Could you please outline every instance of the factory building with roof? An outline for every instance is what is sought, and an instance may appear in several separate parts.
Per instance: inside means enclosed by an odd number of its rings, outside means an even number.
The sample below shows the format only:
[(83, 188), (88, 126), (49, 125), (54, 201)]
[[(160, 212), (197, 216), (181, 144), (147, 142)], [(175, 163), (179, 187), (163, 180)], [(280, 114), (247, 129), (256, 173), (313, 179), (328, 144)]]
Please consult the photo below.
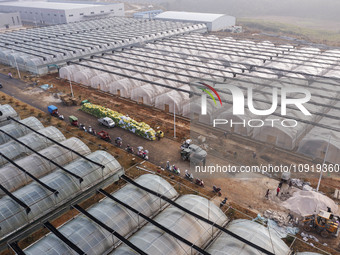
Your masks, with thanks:
[(21, 1), (19, 2), (6, 2), (0, 3), (0, 12), (19, 12), (23, 22), (38, 24), (36, 25), (43, 24), (49, 25), (54, 24), (61, 24), (87, 20), (95, 18), (100, 18), (116, 16), (124, 16), (124, 3), (104, 4), (89, 4), (67, 3), (52, 2), (32, 1)]
[(157, 15), (157, 16), (154, 18), (159, 20), (174, 21), (183, 22), (198, 23), (202, 24), (203, 23), (207, 25), (208, 29), (208, 31), (218, 31), (226, 29), (236, 25), (236, 19), (235, 17), (222, 14), (203, 13), (185, 12), (167, 11)]
[(0, 12), (0, 30), (2, 30), (16, 28), (22, 27), (22, 23), (21, 20), (20, 15), (18, 12), (8, 13), (4, 13)]

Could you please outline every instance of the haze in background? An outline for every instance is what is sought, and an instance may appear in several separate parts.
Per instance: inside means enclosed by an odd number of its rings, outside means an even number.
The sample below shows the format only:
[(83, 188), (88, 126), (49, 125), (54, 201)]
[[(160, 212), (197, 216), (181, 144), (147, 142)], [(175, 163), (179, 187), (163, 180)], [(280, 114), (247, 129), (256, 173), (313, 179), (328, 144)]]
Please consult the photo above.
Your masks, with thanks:
[(340, 0), (168, 0), (163, 6), (169, 10), (200, 12), (223, 13), (239, 17), (279, 16), (303, 18), (317, 20), (324, 20), (340, 22)]

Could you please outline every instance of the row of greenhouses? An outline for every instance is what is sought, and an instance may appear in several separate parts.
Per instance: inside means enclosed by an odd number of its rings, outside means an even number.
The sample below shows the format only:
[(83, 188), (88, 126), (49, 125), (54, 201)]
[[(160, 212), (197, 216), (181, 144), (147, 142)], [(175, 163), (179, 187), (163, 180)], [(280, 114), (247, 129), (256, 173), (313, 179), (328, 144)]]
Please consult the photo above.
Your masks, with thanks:
[[(107, 152), (99, 150), (91, 153), (90, 149), (80, 140), (74, 137), (66, 139), (64, 135), (55, 127), (44, 127), (38, 119), (31, 117), (21, 120), (15, 115), (7, 124), (0, 126), (0, 183), (1, 187), (0, 194), (0, 243), (7, 242), (7, 239), (19, 232), (29, 228), (39, 223), (41, 218), (46, 218), (63, 209), (68, 203), (82, 199), (83, 194), (94, 192), (94, 188), (101, 187), (107, 181), (116, 181), (125, 171), (113, 156)], [(14, 110), (9, 106), (4, 105), (1, 109)]]
[[(255, 42), (226, 38), (220, 39), (214, 36), (206, 36), (194, 33), (192, 34), (167, 38), (155, 43), (150, 43), (143, 47), (136, 47), (101, 56), (95, 56), (79, 63), (74, 62), (69, 66), (61, 68), (59, 74), (61, 78), (68, 79), (100, 90), (131, 99), (139, 103), (153, 106), (162, 110), (190, 117), (198, 116), (199, 121), (211, 126), (214, 119), (226, 119), (238, 123), (246, 122), (245, 125), (219, 126), (219, 128), (227, 130), (289, 150), (297, 150), (301, 153), (315, 158), (320, 157), (325, 153), (328, 136), (332, 136), (330, 150), (327, 156), (329, 161), (338, 162), (337, 154), (339, 146), (338, 138), (340, 135), (338, 125), (339, 108), (338, 89), (340, 85), (340, 68), (338, 63), (340, 59), (340, 50), (322, 50), (310, 47), (298, 47), (290, 45), (276, 45), (267, 41)], [(311, 115), (307, 116), (294, 106), (288, 106), (286, 117), (282, 116), (280, 105), (271, 115), (261, 116), (253, 114), (246, 108), (244, 116), (234, 115), (232, 105), (233, 99), (227, 85), (233, 85), (241, 89), (245, 96), (252, 87), (254, 105), (256, 109), (270, 109), (273, 97), (273, 89), (277, 89), (279, 95), (285, 89), (308, 90), (312, 98), (304, 105)], [(200, 80), (205, 81), (214, 87), (218, 82), (225, 85), (218, 89), (222, 99), (226, 102), (223, 107), (217, 108), (209, 100), (208, 115), (201, 115), (201, 99), (194, 100), (189, 97), (193, 84)], [(299, 124), (293, 128), (286, 128), (281, 122), (291, 118)], [(254, 119), (259, 119), (260, 127), (247, 124)], [(322, 144), (319, 150), (311, 150), (312, 146)], [(274, 118), (277, 123), (274, 127), (271, 121)], [(297, 94), (292, 96), (298, 97), (302, 95)]]
[(49, 67), (64, 65), (70, 60), (75, 60), (95, 54), (111, 51), (120, 48), (139, 44), (179, 34), (189, 33), (195, 31), (206, 32), (206, 26), (202, 24), (195, 24), (176, 22), (149, 20), (138, 20), (130, 18), (116, 17), (99, 19), (80, 22), (14, 31), (2, 35), (0, 39), (0, 62), (30, 72), (40, 74), (45, 74), (49, 71)]
[[(96, 204), (61, 226), (57, 231), (67, 239), (64, 240), (52, 233), (48, 234), (22, 251), (28, 255), (42, 254), (57, 255), (75, 254), (76, 247), (79, 254), (142, 254), (162, 255), (201, 254), (225, 255), (236, 255), (265, 254), (257, 249), (260, 248), (277, 255), (288, 255), (292, 253), (288, 246), (282, 241), (275, 230), (250, 220), (235, 220), (230, 222), (225, 213), (212, 202), (205, 198), (197, 195), (179, 195), (169, 182), (157, 175), (145, 174), (136, 179), (133, 183), (129, 183), (106, 197)], [(221, 226), (236, 235), (236, 238), (222, 231), (214, 226)], [(171, 205), (163, 199), (148, 190), (150, 190), (173, 201)], [(244, 238), (250, 243), (246, 243), (238, 237)], [(72, 243), (75, 247), (69, 247), (68, 242)], [(118, 239), (116, 234), (121, 235)]]

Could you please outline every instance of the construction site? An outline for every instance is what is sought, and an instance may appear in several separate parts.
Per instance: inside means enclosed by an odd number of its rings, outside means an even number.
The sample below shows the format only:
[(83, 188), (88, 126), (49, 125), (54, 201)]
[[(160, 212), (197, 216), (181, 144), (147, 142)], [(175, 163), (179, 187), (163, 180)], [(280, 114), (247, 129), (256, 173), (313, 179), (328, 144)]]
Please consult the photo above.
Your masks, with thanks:
[[(180, 18), (164, 13), (165, 19), (118, 17), (98, 17), (84, 21), (21, 29), (0, 34), (0, 255), (17, 254), (147, 254), (151, 255), (166, 254), (255, 254), (296, 255), (340, 254), (340, 132), (339, 123), (340, 49), (296, 42), (257, 34), (253, 30), (240, 33), (227, 32), (230, 26), (214, 32), (213, 27), (223, 27), (223, 22), (236, 22), (231, 16), (207, 14), (183, 14)], [(284, 97), (290, 100), (305, 100), (302, 105), (284, 103)], [(236, 114), (236, 103), (243, 100), (244, 112)], [(226, 171), (210, 170), (216, 166), (225, 167)], [(245, 96), (236, 98), (236, 92)], [(205, 112), (201, 109), (205, 99)]]

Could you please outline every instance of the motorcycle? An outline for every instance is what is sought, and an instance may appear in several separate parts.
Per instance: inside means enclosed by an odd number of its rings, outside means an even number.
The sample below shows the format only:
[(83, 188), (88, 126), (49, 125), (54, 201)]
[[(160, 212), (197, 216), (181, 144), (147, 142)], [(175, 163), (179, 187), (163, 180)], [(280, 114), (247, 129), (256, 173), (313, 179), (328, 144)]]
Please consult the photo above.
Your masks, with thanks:
[(119, 137), (118, 136), (115, 140), (115, 144), (117, 147), (121, 147), (122, 145), (122, 139)]
[(177, 175), (180, 175), (180, 169), (174, 165), (172, 167), (172, 172)]
[(141, 157), (143, 159), (148, 160), (148, 150), (143, 150), (143, 148), (144, 147), (140, 146), (136, 148), (138, 149), (137, 153), (137, 156)]
[(61, 114), (57, 117), (61, 120), (64, 120), (64, 115), (61, 115)]
[(171, 171), (171, 166), (169, 161), (167, 161), (165, 168), (167, 171)]
[(79, 127), (80, 130), (87, 132), (86, 128), (84, 124), (80, 124)]
[(96, 132), (90, 125), (88, 128), (88, 133), (92, 135), (96, 136)]
[(221, 196), (221, 188), (217, 187), (214, 185), (213, 188), (213, 192), (217, 194), (219, 196)]
[(192, 174), (187, 171), (189, 170), (185, 170), (185, 178), (189, 180), (189, 181), (193, 181), (194, 178)]
[(203, 180), (202, 180), (198, 178), (195, 180), (195, 184), (199, 185), (200, 186), (204, 187), (204, 183)]
[(225, 197), (224, 200), (222, 200), (220, 204), (220, 208), (221, 208), (227, 203), (225, 202), (229, 199), (226, 197)]
[(127, 147), (125, 149), (126, 151), (133, 154), (134, 152), (134, 150), (132, 146), (131, 148), (128, 144)]

